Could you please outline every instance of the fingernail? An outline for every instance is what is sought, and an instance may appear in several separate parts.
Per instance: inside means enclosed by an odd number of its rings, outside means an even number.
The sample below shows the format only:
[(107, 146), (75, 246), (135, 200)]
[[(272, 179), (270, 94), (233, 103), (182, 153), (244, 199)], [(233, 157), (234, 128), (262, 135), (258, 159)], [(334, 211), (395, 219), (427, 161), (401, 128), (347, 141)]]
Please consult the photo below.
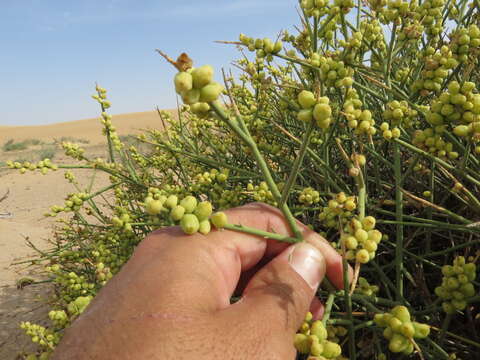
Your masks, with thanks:
[(312, 289), (316, 289), (325, 275), (325, 261), (323, 256), (317, 248), (307, 243), (300, 243), (295, 245), (294, 245), (289, 257), (289, 262), (292, 267), (309, 285)]

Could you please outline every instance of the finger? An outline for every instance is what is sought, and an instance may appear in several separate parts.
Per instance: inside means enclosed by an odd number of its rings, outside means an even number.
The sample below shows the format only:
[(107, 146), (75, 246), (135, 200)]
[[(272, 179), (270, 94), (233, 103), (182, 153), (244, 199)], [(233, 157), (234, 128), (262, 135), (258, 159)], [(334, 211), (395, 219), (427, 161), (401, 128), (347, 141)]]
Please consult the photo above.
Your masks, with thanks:
[(288, 248), (260, 270), (251, 280), (245, 290), (241, 301), (224, 310), (224, 316), (237, 324), (249, 323), (249, 326), (254, 328), (253, 332), (268, 339), (268, 334), (275, 334), (273, 341), (279, 341), (275, 346), (281, 346), (285, 348), (285, 354), (293, 350), (292, 341), (293, 335), (301, 324), (312, 303), (316, 289), (325, 275), (326, 269), (325, 259), (320, 251), (315, 247), (307, 243), (299, 243)]

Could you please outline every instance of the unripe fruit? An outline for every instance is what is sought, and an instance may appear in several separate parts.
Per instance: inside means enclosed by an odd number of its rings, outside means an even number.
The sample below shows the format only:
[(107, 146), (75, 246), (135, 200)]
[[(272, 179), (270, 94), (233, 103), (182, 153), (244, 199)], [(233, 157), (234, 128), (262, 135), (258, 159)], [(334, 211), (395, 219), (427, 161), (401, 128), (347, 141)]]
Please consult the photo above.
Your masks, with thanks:
[(193, 80), (193, 87), (197, 89), (200, 89), (208, 84), (212, 81), (213, 77), (214, 70), (212, 66), (208, 65), (206, 65), (196, 68), (192, 71), (191, 76)]
[(301, 109), (297, 114), (297, 119), (300, 121), (307, 123), (311, 122), (313, 119), (313, 110), (311, 109)]
[(413, 324), (410, 322), (406, 322), (402, 324), (400, 328), (400, 332), (403, 333), (401, 334), (408, 338), (413, 338), (415, 331)]
[(391, 314), (397, 318), (402, 322), (407, 322), (411, 321), (410, 318), (410, 314), (408, 308), (404, 306), (400, 305), (399, 305), (397, 306), (396, 306), (392, 309)]
[(310, 331), (311, 334), (316, 336), (320, 342), (322, 342), (327, 339), (327, 331), (325, 327), (321, 321), (317, 320), (316, 322), (315, 320), (311, 326)]
[(164, 205), (170, 208), (174, 208), (177, 205), (178, 201), (178, 197), (175, 195), (170, 195), (166, 200), (164, 204), (166, 204)]
[(180, 95), (182, 95), (182, 99), (185, 104), (191, 105), (196, 103), (200, 101), (200, 90), (196, 89), (192, 89), (190, 90), (185, 92)]
[(406, 348), (408, 344), (407, 339), (403, 336), (399, 334), (393, 334), (393, 335), (389, 343), (389, 350), (395, 353), (401, 352)]
[(156, 215), (160, 213), (163, 208), (161, 201), (157, 200), (152, 200), (148, 202), (147, 202), (145, 207), (146, 211), (149, 215)]
[(208, 201), (204, 201), (199, 203), (196, 207), (194, 211), (194, 214), (198, 217), (200, 221), (207, 219), (211, 216), (212, 212), (212, 204)]
[(469, 131), (469, 127), (465, 125), (457, 125), (453, 130), (453, 131), (455, 135), (463, 137), (468, 135)]
[(191, 214), (185, 214), (182, 218), (180, 222), (180, 225), (182, 229), (185, 233), (190, 235), (196, 233), (199, 229), (200, 224), (198, 219), (195, 215)]
[(212, 102), (218, 99), (218, 98), (223, 90), (223, 86), (220, 84), (215, 82), (210, 84), (209, 84), (201, 88), (199, 101), (204, 102)]
[(185, 212), (188, 214), (192, 213), (195, 209), (197, 205), (197, 200), (195, 197), (191, 196), (188, 196), (186, 197), (180, 201), (180, 205), (184, 207), (185, 208)]
[(308, 336), (304, 334), (300, 334), (298, 332), (295, 336), (294, 341), (294, 345), (297, 351), (303, 354), (307, 354), (310, 352), (310, 348), (308, 338)]
[(329, 359), (335, 358), (341, 355), (341, 346), (336, 343), (327, 340), (323, 343), (324, 347), (322, 354), (322, 356), (323, 356)]
[(358, 262), (362, 264), (366, 264), (370, 260), (370, 256), (367, 250), (366, 249), (362, 249), (358, 251), (355, 257)]
[(209, 220), (207, 219), (202, 221), (201, 221), (199, 225), (199, 230), (198, 230), (201, 234), (206, 235), (211, 231), (211, 225)]
[(179, 205), (177, 205), (171, 210), (170, 214), (171, 218), (175, 221), (177, 221), (181, 220), (185, 213), (185, 209), (183, 206)]
[(313, 116), (317, 122), (322, 122), (329, 118), (331, 115), (331, 109), (329, 105), (320, 103), (315, 105), (313, 112)]
[(302, 108), (303, 109), (309, 109), (313, 107), (316, 103), (315, 95), (311, 92), (306, 90), (302, 90), (298, 95), (298, 102)]
[(371, 216), (366, 216), (362, 221), (362, 223), (363, 229), (367, 231), (372, 230), (375, 228), (376, 220), (375, 218)]
[(175, 89), (177, 93), (181, 94), (186, 92), (192, 89), (193, 84), (192, 75), (186, 72), (180, 72), (175, 75), (174, 80)]
[(429, 335), (430, 331), (430, 326), (426, 324), (422, 324), (417, 322), (414, 322), (412, 323), (415, 330), (415, 332), (414, 337), (417, 338), (421, 339), (425, 338)]
[(368, 233), (363, 229), (357, 229), (355, 232), (355, 238), (361, 243), (362, 243), (368, 239)]
[(218, 213), (214, 213), (210, 219), (212, 223), (215, 227), (219, 229), (224, 227), (224, 226), (228, 224), (228, 220), (227, 215), (223, 212), (216, 212)]

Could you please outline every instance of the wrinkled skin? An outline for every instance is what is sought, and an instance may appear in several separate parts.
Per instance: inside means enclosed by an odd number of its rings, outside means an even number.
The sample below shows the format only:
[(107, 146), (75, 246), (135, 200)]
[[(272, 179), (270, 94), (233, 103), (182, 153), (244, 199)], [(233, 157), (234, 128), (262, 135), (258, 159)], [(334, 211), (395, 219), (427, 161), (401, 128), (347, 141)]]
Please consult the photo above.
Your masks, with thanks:
[[(326, 274), (335, 286), (343, 287), (341, 257), (323, 238), (299, 223), (306, 242), (293, 246), (242, 233), (224, 230), (215, 230), (205, 236), (200, 234), (187, 236), (177, 227), (166, 228), (152, 232), (142, 241), (131, 258), (97, 295), (87, 309), (69, 328), (53, 355), (53, 359), (228, 359), (295, 359), (293, 337), (309, 308), (318, 318), (324, 309), (315, 295), (316, 287)], [(252, 204), (227, 211), (229, 222), (253, 227), (282, 234), (289, 234), (288, 227), (278, 210), (263, 204)], [(232, 294), (241, 295), (241, 300), (231, 305), (229, 300)]]

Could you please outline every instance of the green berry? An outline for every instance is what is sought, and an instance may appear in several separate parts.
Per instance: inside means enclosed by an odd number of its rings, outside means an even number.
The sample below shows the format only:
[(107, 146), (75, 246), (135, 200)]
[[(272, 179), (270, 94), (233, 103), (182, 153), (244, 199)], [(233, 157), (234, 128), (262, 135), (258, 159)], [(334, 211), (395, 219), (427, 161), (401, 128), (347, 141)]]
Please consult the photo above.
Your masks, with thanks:
[(218, 99), (223, 90), (223, 86), (220, 84), (215, 82), (210, 84), (209, 84), (201, 88), (200, 93), (199, 101), (204, 102), (212, 102)]
[(162, 202), (159, 200), (155, 200), (151, 199), (153, 200), (147, 202), (145, 207), (146, 211), (149, 215), (156, 215), (160, 213), (163, 208)]
[(227, 215), (223, 212), (216, 212), (218, 213), (214, 213), (210, 219), (213, 225), (218, 229), (220, 229), (224, 227), (228, 224), (228, 220)]
[(181, 94), (186, 92), (192, 89), (193, 84), (192, 75), (186, 72), (180, 72), (175, 75), (174, 81), (175, 89), (178, 94)]
[(185, 233), (190, 235), (195, 233), (199, 230), (200, 224), (198, 219), (195, 215), (191, 214), (185, 214), (182, 218), (180, 222), (180, 225), (182, 229)]
[(204, 66), (199, 67), (192, 70), (191, 76), (193, 80), (193, 87), (197, 89), (200, 89), (208, 84), (212, 81), (213, 77), (214, 70), (212, 66), (208, 65), (204, 65)]
[(303, 109), (309, 109), (313, 107), (316, 103), (315, 95), (311, 92), (306, 90), (303, 90), (299, 93), (298, 98), (298, 102), (302, 108)]
[(211, 231), (211, 225), (209, 220), (208, 219), (200, 221), (199, 228), (199, 230), (198, 230), (201, 234), (206, 235)]
[(194, 214), (198, 217), (200, 221), (207, 219), (211, 216), (212, 212), (212, 204), (208, 201), (204, 201), (199, 203), (196, 207), (194, 211)]
[(171, 218), (175, 221), (180, 221), (184, 215), (185, 213), (185, 209), (183, 206), (179, 205), (177, 205), (171, 210), (170, 214)]
[(317, 122), (322, 122), (329, 118), (331, 116), (332, 112), (330, 106), (327, 104), (319, 103), (315, 105), (313, 112), (313, 116)]
[(188, 214), (192, 213), (195, 209), (197, 206), (197, 200), (195, 197), (191, 196), (188, 196), (186, 197), (180, 201), (180, 205), (185, 208), (185, 212)]

